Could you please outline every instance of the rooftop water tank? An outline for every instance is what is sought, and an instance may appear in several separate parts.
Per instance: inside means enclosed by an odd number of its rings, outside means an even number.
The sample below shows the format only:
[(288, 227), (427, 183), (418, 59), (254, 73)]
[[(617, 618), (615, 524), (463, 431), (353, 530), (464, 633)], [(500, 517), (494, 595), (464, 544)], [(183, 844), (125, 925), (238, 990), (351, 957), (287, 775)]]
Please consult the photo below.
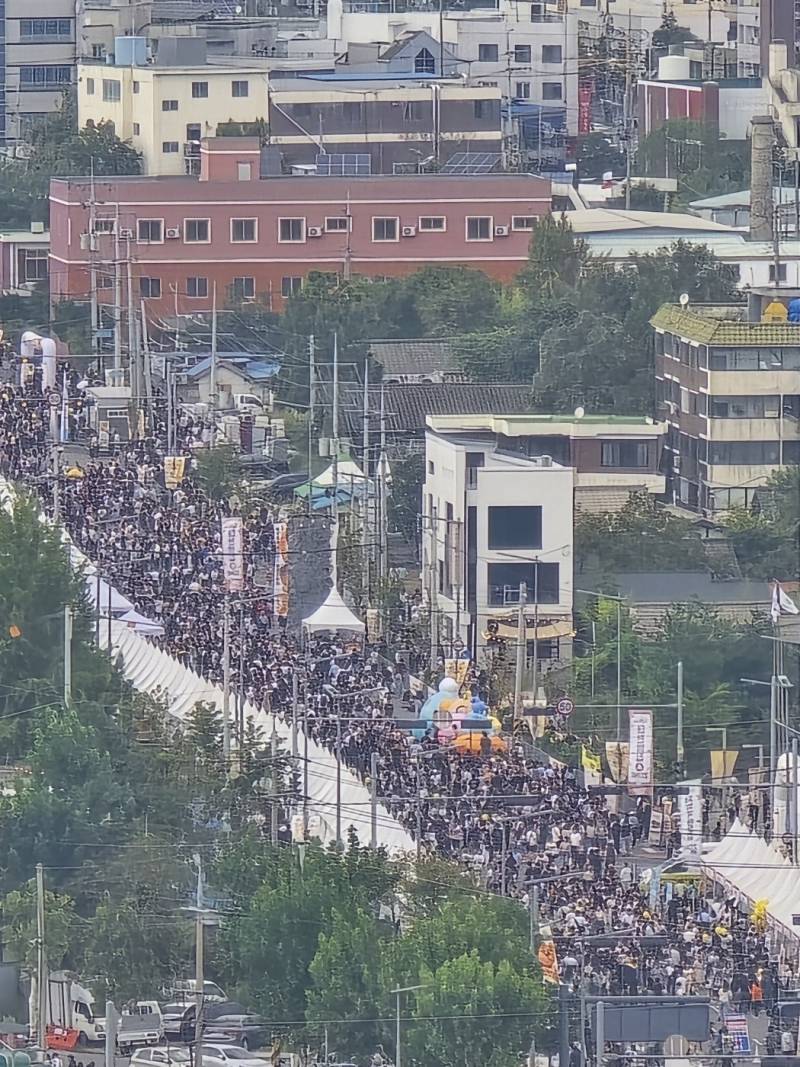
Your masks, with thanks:
[(145, 66), (147, 62), (147, 38), (142, 36), (117, 36), (114, 43), (114, 63), (118, 66)]

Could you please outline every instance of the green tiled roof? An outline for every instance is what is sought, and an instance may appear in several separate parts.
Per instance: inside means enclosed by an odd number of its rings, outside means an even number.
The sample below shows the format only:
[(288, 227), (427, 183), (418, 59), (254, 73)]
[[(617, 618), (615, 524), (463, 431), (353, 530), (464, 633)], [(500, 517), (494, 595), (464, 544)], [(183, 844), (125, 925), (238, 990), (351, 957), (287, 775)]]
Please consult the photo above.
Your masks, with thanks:
[(732, 319), (714, 318), (708, 315), (672, 304), (663, 304), (650, 321), (651, 325), (667, 332), (679, 335), (697, 342), (715, 346), (771, 346), (776, 347), (800, 344), (800, 324), (784, 323), (743, 322)]

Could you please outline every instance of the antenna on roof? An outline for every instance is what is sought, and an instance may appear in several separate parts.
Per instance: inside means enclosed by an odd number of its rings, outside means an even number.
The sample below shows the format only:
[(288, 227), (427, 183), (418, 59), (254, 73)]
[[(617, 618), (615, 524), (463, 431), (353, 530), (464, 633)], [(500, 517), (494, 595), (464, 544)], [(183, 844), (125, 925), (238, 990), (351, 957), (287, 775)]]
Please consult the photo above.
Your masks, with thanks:
[(684, 308), (688, 306), (689, 302), (689, 294), (685, 292), (680, 295), (679, 300), (679, 304)]
[(583, 406), (577, 406), (574, 411), (574, 417), (577, 419), (582, 419), (585, 414), (585, 410)]

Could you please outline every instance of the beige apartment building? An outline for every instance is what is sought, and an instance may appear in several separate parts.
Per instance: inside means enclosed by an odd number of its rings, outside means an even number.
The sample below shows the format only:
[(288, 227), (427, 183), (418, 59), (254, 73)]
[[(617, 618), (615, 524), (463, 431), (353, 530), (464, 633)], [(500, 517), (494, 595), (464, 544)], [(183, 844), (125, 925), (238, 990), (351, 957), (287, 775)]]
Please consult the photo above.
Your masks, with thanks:
[(35, 6), (35, 15), (23, 0), (5, 0), (4, 41), (0, 43), (0, 53), (5, 67), (1, 72), (5, 92), (0, 94), (0, 136), (6, 142), (13, 143), (26, 136), (31, 124), (60, 107), (64, 92), (74, 80), (76, 54), (75, 35), (75, 4), (69, 0), (40, 0)]
[(143, 38), (118, 38), (114, 64), (87, 60), (79, 62), (77, 94), (80, 126), (89, 121), (112, 121), (119, 137), (130, 142), (142, 155), (144, 172), (149, 175), (182, 175), (199, 173), (200, 139), (217, 136), (219, 126), (228, 123), (251, 123), (266, 119), (268, 74), (263, 67), (239, 60), (227, 66), (200, 62), (187, 65), (169, 61), (191, 55), (190, 48), (200, 46), (197, 59), (204, 59), (204, 42), (193, 38), (179, 39), (189, 47), (169, 52), (161, 46), (159, 63), (147, 64), (146, 43)]

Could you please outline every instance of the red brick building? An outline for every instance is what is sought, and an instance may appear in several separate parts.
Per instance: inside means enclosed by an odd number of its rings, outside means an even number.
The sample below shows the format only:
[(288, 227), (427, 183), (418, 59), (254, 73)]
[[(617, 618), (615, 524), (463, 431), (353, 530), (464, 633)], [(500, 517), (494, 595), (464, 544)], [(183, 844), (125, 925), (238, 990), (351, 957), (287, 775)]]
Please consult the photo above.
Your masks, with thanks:
[(277, 309), (311, 271), (379, 277), (402, 275), (427, 264), (472, 266), (501, 281), (509, 280), (526, 261), (533, 221), (551, 210), (549, 181), (521, 174), (336, 177), (298, 176), (260, 177), (261, 155), (257, 141), (247, 138), (219, 138), (202, 143), (199, 177), (125, 177), (96, 181), (94, 240), (89, 236), (90, 179), (54, 179), (51, 184), (50, 278), (52, 299), (86, 299), (93, 265), (101, 301), (113, 301), (115, 257), (124, 265), (130, 259), (135, 298), (143, 296), (154, 318), (209, 310), (215, 285), (220, 306), (230, 299), (259, 299)]

